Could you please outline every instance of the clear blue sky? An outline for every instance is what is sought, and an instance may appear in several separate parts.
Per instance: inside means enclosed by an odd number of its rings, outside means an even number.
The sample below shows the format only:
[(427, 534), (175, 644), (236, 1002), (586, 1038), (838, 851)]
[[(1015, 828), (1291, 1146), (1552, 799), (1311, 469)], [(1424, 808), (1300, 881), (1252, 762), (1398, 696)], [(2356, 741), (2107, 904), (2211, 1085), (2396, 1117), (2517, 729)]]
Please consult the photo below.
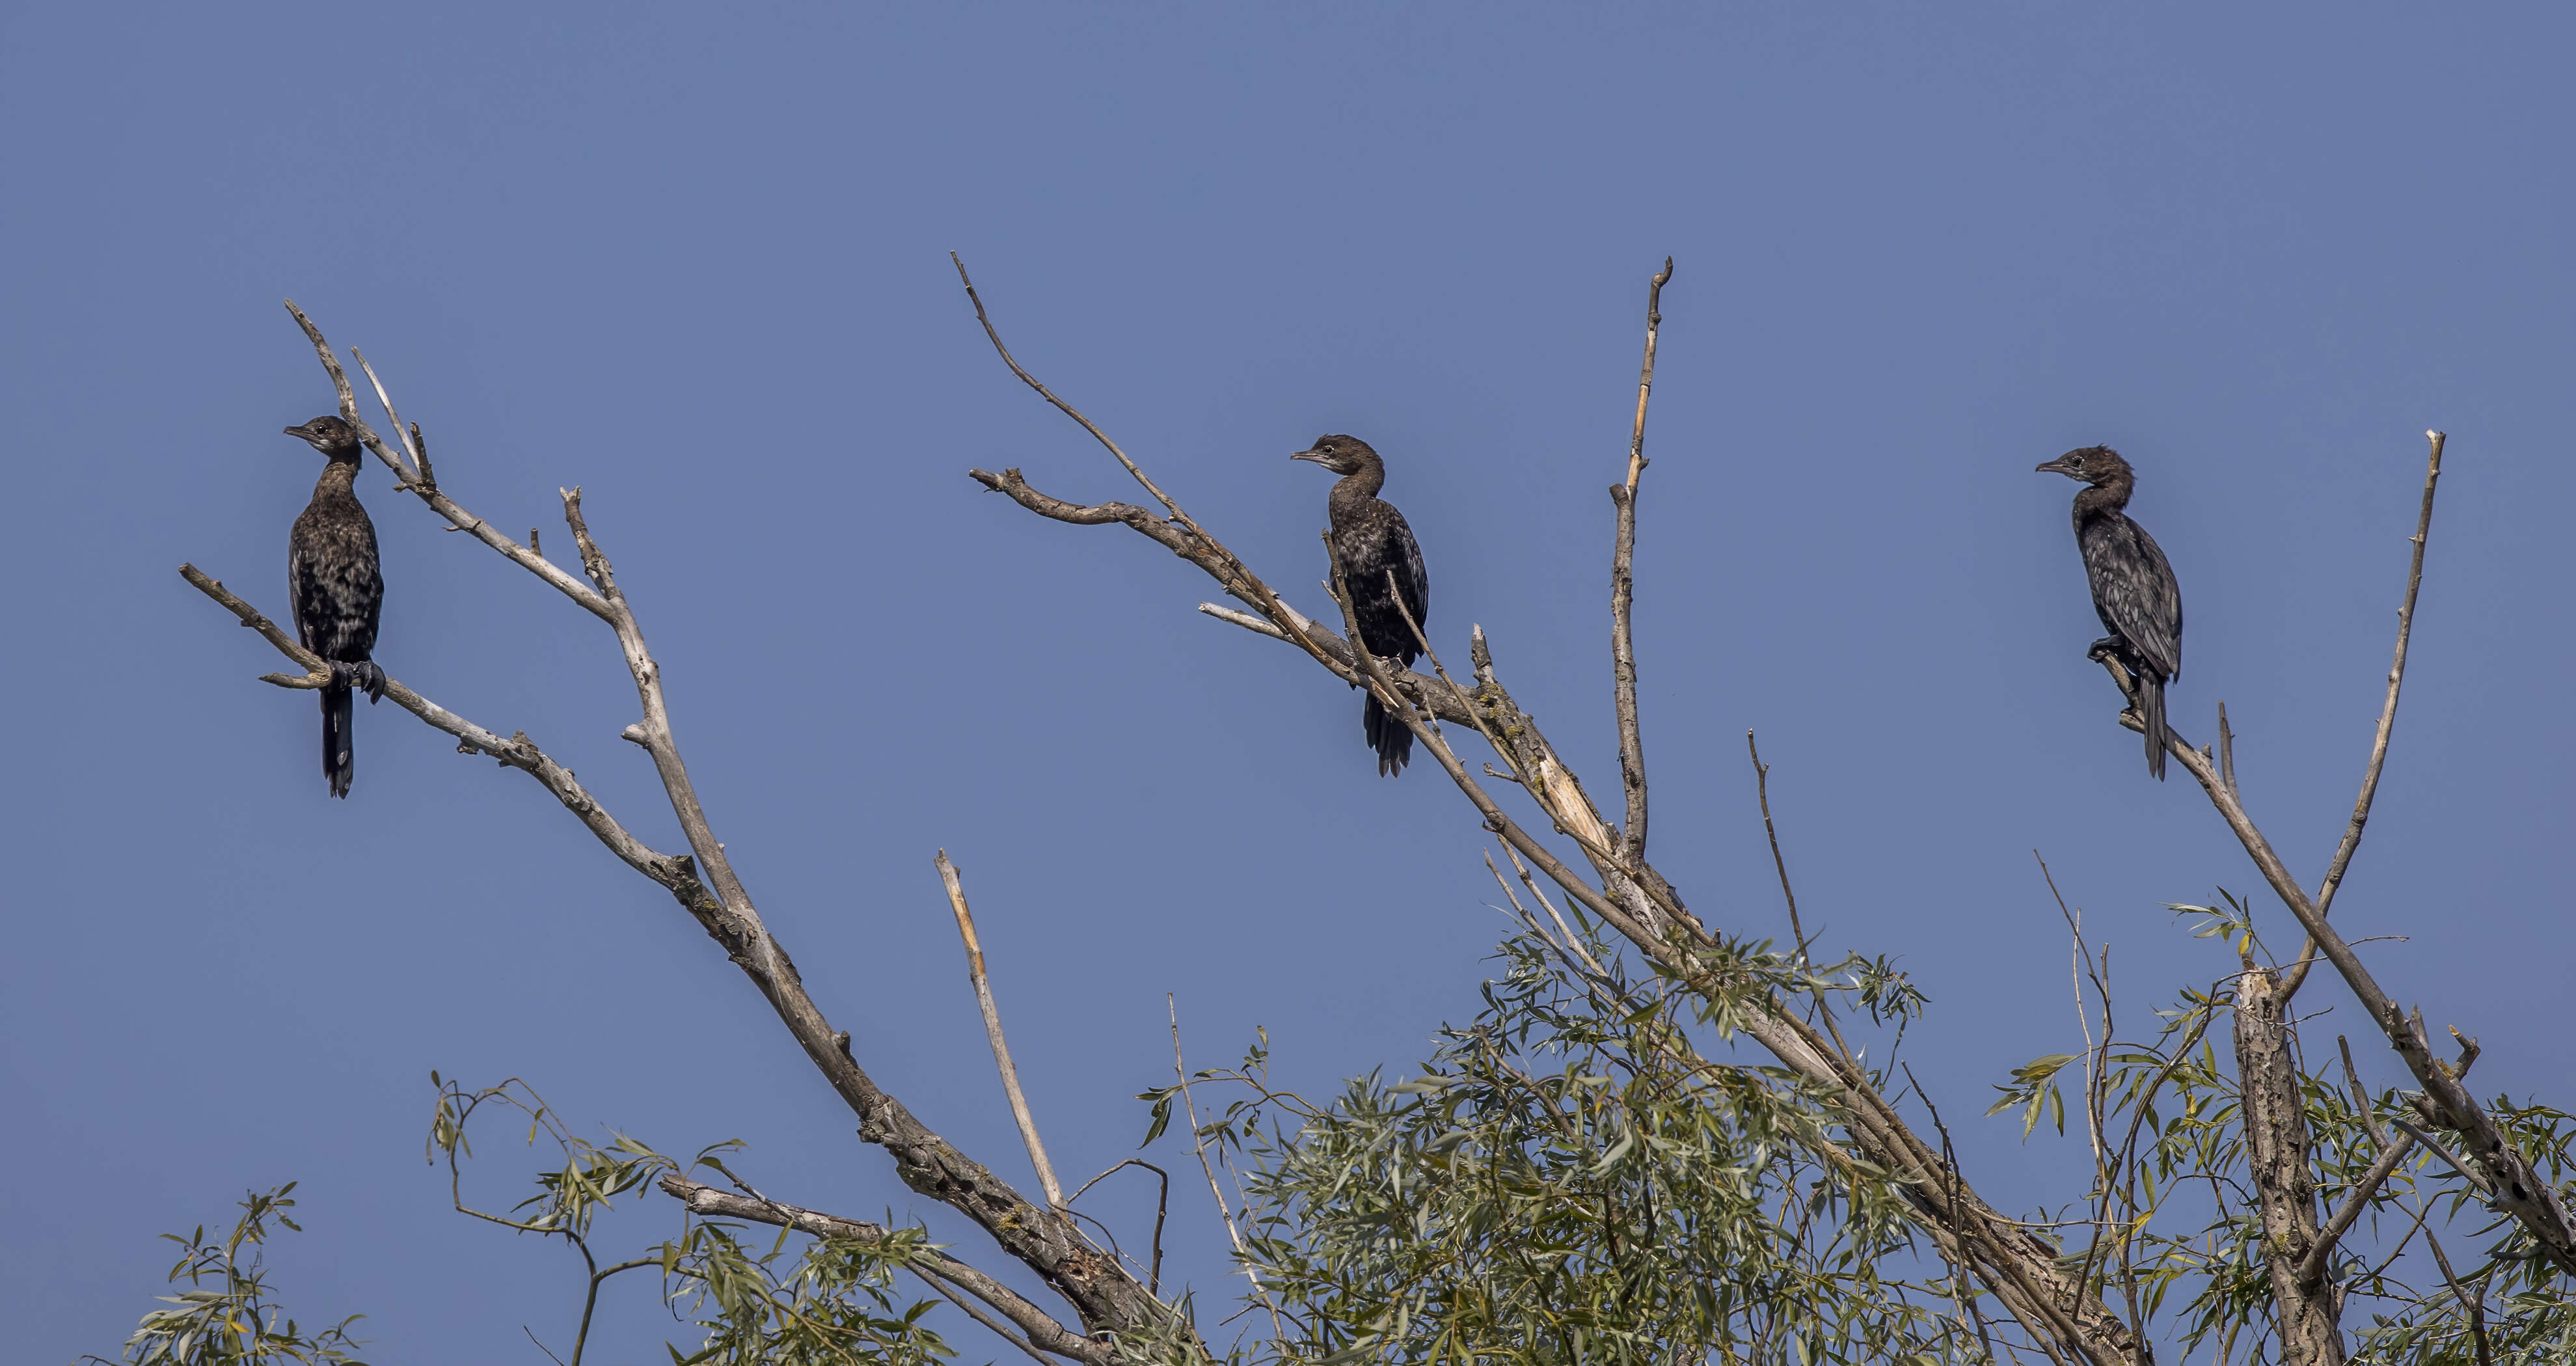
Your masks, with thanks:
[[(2096, 632), (2065, 521), (2071, 486), (2030, 466), (2093, 441), (2124, 449), (2190, 608), (2175, 724), (2199, 740), (2229, 702), (2246, 796), (2295, 867), (2317, 874), (2347, 813), (2375, 715), (2430, 425), (2452, 436), (2406, 707), (2371, 839), (2338, 908), (2393, 990), (2487, 1041), (2484, 1082), (2576, 1101), (2561, 995), (2567, 928), (2571, 266), (2564, 11), (2015, 5), (1640, 10), (1014, 7), (10, 6), (0, 24), (0, 408), (11, 475), (8, 823), (16, 848), (0, 980), (0, 1319), (30, 1362), (114, 1349), (168, 1263), (153, 1233), (223, 1219), (242, 1187), (302, 1179), (307, 1232), (277, 1254), (300, 1312), (366, 1311), (385, 1361), (536, 1361), (521, 1324), (562, 1343), (578, 1293), (569, 1256), (459, 1219), (420, 1154), (429, 1075), (531, 1078), (568, 1113), (680, 1151), (734, 1136), (773, 1195), (863, 1216), (922, 1211), (705, 937), (522, 777), (473, 760), (391, 708), (360, 709), (355, 798), (325, 796), (312, 702), (253, 682), (276, 659), (174, 575), (189, 559), (282, 616), (284, 539), (317, 463), (278, 428), (328, 410), (329, 392), (280, 298), (370, 354), (469, 508), (562, 545), (555, 488), (577, 483), (667, 671), (680, 739), (753, 894), (868, 1067), (929, 1122), (1010, 1175), (1022, 1174), (930, 861), (943, 844), (965, 867), (1035, 1106), (1062, 1168), (1086, 1175), (1130, 1152), (1146, 1118), (1129, 1096), (1167, 1074), (1164, 991), (1210, 1063), (1269, 1025), (1285, 1079), (1307, 1086), (1418, 1055), (1439, 1023), (1471, 1014), (1494, 919), (1472, 814), (1433, 769), (1373, 778), (1351, 694), (1270, 644), (1193, 614), (1207, 582), (1129, 532), (1042, 524), (964, 477), (1006, 463), (1069, 498), (1135, 497), (1109, 460), (1009, 379), (972, 323), (944, 255), (963, 252), (1017, 351), (1311, 611), (1325, 477), (1283, 457), (1325, 430), (1369, 437), (1428, 555), (1444, 653), (1482, 622), (1518, 695), (1601, 792), (1615, 790), (1606, 648), (1608, 499), (1627, 434), (1645, 277), (1675, 255), (1637, 572), (1658, 862), (1714, 922), (1769, 933), (1781, 924), (1742, 748), (1760, 730), (1801, 902), (1828, 945), (1899, 954), (1935, 1000), (1913, 1055), (2002, 1203), (2076, 1195), (2074, 1144), (2018, 1146), (2003, 1119), (1961, 1125), (2013, 1064), (2073, 1044), (2063, 938), (2030, 852), (2108, 932), (2127, 1017), (2230, 966), (2159, 907), (2260, 884), (2191, 783), (2152, 784), (2084, 647)], [(548, 745), (649, 839), (680, 847), (642, 757), (615, 739), (635, 703), (606, 633), (367, 474), (390, 587), (379, 660), (446, 706)], [(1177, 1192), (1176, 1257), (1211, 1302), (1231, 1299), (1204, 1200)], [(612, 1294), (613, 1359), (656, 1353), (649, 1289)], [(480, 1167), (499, 1203), (539, 1164), (494, 1132)], [(2359, 1028), (2339, 985), (2318, 982), (2314, 1031)], [(608, 1226), (640, 1246), (676, 1224), (651, 1205)]]

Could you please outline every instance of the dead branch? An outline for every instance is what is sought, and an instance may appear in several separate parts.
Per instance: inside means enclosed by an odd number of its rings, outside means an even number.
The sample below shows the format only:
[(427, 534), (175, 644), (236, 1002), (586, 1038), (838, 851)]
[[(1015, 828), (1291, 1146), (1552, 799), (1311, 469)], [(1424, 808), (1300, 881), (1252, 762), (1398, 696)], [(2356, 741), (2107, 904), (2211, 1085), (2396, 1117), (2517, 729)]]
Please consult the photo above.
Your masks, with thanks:
[(979, 939), (957, 870), (941, 848), (934, 859), (963, 940), (973, 988), (1004, 1089), (1033, 1166), (1050, 1205), (1061, 1210), (1066, 1203), (1019, 1082), (989, 984)]
[(1626, 479), (1609, 490), (1616, 507), (1612, 593), (1612, 646), (1614, 670), (1614, 706), (1618, 728), (1627, 816), (1620, 847), (1625, 861), (1641, 859), (1645, 853), (1648, 822), (1648, 796), (1636, 693), (1636, 670), (1631, 623), (1637, 492), (1647, 460), (1643, 452), (1646, 420), (1653, 379), (1660, 325), (1660, 291), (1672, 278), (1673, 264), (1670, 256), (1650, 282), (1645, 340)]
[[(2502, 1132), (2447, 1063), (2433, 1055), (2419, 1015), (2411, 1017), (2394, 1004), (2339, 932), (2328, 923), (2243, 808), (2210, 759), (2169, 728), (2169, 751), (2194, 776), (2273, 890), (2301, 924), (2317, 950), (2336, 970), (2417, 1080), (2439, 1126), (2463, 1134), (2471, 1160), (2484, 1175), (2472, 1181), (2532, 1235), (2542, 1254), (2563, 1270), (2576, 1272), (2576, 1228), (2559, 1196), (2505, 1140)], [(2129, 689), (2128, 673), (2113, 659), (2101, 661), (2125, 694)], [(2119, 718), (2123, 727), (2140, 730), (2138, 718), (2132, 712)]]
[[(636, 685), (643, 716), (620, 734), (649, 753), (692, 851), (685, 857), (660, 854), (636, 839), (560, 766), (521, 733), (507, 739), (436, 706), (397, 682), (388, 685), (385, 696), (474, 751), (530, 773), (622, 860), (669, 890), (761, 991), (799, 1045), (860, 1120), (859, 1135), (889, 1152), (905, 1185), (964, 1214), (1074, 1306), (1087, 1330), (1166, 1329), (1172, 1314), (1109, 1256), (1092, 1247), (1067, 1216), (1034, 1204), (917, 1119), (855, 1063), (847, 1034), (834, 1030), (807, 993), (792, 960), (767, 929), (734, 871), (696, 795), (671, 728), (659, 671), (608, 559), (587, 526), (578, 489), (563, 490), (564, 515), (577, 543), (587, 584), (506, 537), (407, 470), (402, 456), (368, 433), (369, 446), (432, 510), (548, 583), (612, 626)], [(324, 663), (211, 578), (187, 565), (182, 574), (307, 672), (304, 678), (278, 677), (285, 686), (309, 687)], [(356, 424), (354, 394), (317, 326), (289, 304), (340, 395), (344, 417)]]
[[(2350, 820), (2315, 898), (2316, 914), (2322, 919), (2328, 914), (2368, 820), (2389, 745), (2408, 657), (2412, 621), (2423, 575), (2424, 561), (2445, 439), (2445, 433), (2428, 430), (2429, 458), (2405, 592), (2398, 613), (2398, 628), (2385, 696), (2363, 782)], [(2312, 936), (2284, 977), (2283, 996), (2295, 995), (2311, 967), (2316, 944)], [(2227, 761), (2222, 774), (2232, 795), (2236, 790), (2232, 762), (2232, 737), (2221, 733)]]
[[(1599, 812), (1532, 718), (1515, 704), (1499, 678), (1481, 628), (1470, 635), (1477, 688), (1456, 693), (1435, 679), (1393, 669), (1293, 611), (1212, 534), (1176, 511), (1170, 520), (1114, 504), (1085, 507), (1039, 493), (1015, 470), (971, 476), (1042, 517), (1077, 524), (1123, 523), (1197, 566), (1266, 623), (1344, 683), (1366, 687), (1426, 745), (1487, 826), (1570, 897), (1698, 991), (1719, 991), (1703, 956), (1723, 946), (1683, 908), (1677, 892), (1646, 860), (1620, 858)], [(1749, 1008), (1737, 1025), (1799, 1077), (1837, 1096), (1861, 1159), (1897, 1177), (1899, 1192), (1946, 1255), (1969, 1267), (2053, 1359), (2068, 1355), (2102, 1366), (2135, 1360), (2141, 1340), (2057, 1262), (2058, 1251), (1987, 1206), (1934, 1148), (1912, 1133), (1861, 1067), (1772, 997)], [(1501, 811), (1458, 761), (1432, 722), (1466, 723), (1505, 742), (1501, 756), (1558, 828), (1577, 841), (1599, 879), (1598, 885), (1574, 872)], [(1003, 356), (1016, 376), (1028, 377), (1015, 360)]]

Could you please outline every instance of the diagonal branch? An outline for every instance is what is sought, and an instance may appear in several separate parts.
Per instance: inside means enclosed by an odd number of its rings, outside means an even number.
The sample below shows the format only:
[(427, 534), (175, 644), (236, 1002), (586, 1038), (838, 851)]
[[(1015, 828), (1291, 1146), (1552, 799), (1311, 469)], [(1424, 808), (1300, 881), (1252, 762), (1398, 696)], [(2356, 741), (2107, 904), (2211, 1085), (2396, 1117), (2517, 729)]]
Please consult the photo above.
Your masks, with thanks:
[[(2427, 431), (2430, 452), (2405, 593), (2398, 614), (2399, 623), (2386, 692), (2364, 778), (2354, 811), (2315, 899), (2317, 916), (2325, 918), (2361, 839), (2371, 809), (2389, 745), (2408, 656), (2412, 621), (2423, 574), (2424, 561), (2445, 439), (2444, 432)], [(2312, 936), (2284, 975), (2282, 993), (2285, 999), (2297, 992), (2313, 964), (2316, 942)], [(2235, 791), (2231, 737), (2224, 733), (2225, 718), (2222, 710), (2222, 742), (2226, 758), (2222, 775), (2232, 795)]]
[[(429, 703), (397, 682), (388, 685), (386, 696), (475, 751), (532, 774), (620, 858), (670, 891), (756, 985), (814, 1065), (859, 1118), (861, 1139), (886, 1149), (907, 1186), (969, 1216), (1007, 1253), (1031, 1269), (1075, 1307), (1087, 1329), (1167, 1331), (1173, 1314), (1111, 1258), (1091, 1247), (1067, 1215), (1035, 1204), (924, 1125), (859, 1067), (850, 1050), (850, 1035), (833, 1030), (804, 987), (792, 960), (761, 919), (709, 824), (673, 737), (659, 671), (610, 564), (586, 525), (578, 489), (563, 491), (566, 518), (578, 545), (588, 585), (500, 534), (441, 493), (406, 478), (406, 485), (436, 512), (543, 579), (613, 627), (635, 683), (644, 716), (621, 735), (648, 751), (691, 848), (689, 856), (664, 855), (644, 846), (521, 732), (507, 740)], [(307, 672), (303, 678), (278, 677), (285, 686), (316, 687), (315, 673), (328, 667), (256, 611), (191, 566), (181, 572)], [(354, 420), (354, 396), (318, 328), (294, 311), (342, 398), (344, 416)], [(378, 457), (402, 474), (400, 457), (370, 437)]]
[[(2210, 759), (2169, 728), (2168, 751), (2195, 777), (2265, 878), (2328, 962), (2333, 965), (2416, 1079), (2438, 1126), (2462, 1133), (2470, 1158), (2484, 1175), (2476, 1180), (2498, 1209), (2518, 1221), (2533, 1237), (2541, 1253), (2564, 1271), (2576, 1272), (2576, 1228), (2557, 1192), (2542, 1180), (2461, 1082), (2459, 1071), (2433, 1055), (2418, 1012), (2412, 1017), (2395, 1005), (2338, 931), (2329, 924), (2243, 808)], [(2131, 690), (2129, 676), (2115, 659), (2101, 661), (2124, 692)], [(2119, 719), (2126, 729), (2141, 729), (2134, 708)]]
[[(1476, 688), (1468, 693), (1412, 671), (1400, 672), (1291, 610), (1210, 532), (1114, 504), (1084, 507), (1038, 492), (1014, 470), (970, 472), (979, 482), (1044, 518), (1089, 526), (1121, 522), (1194, 564), (1259, 616), (1258, 621), (1209, 604), (1203, 611), (1297, 646), (1344, 683), (1366, 687), (1424, 743), (1489, 828), (1576, 901), (1685, 983), (1712, 996), (1727, 990), (1726, 946), (1681, 908), (1679, 896), (1648, 861), (1620, 859), (1599, 813), (1532, 717), (1518, 707), (1500, 682), (1481, 629), (1470, 634)], [(2057, 1250), (1998, 1213), (1972, 1190), (1943, 1155), (1910, 1131), (1858, 1061), (1844, 1056), (1777, 997), (1759, 992), (1738, 1011), (1730, 1001), (1729, 1026), (1753, 1038), (1803, 1080), (1835, 1097), (1860, 1158), (1885, 1176), (1944, 1254), (1969, 1267), (2053, 1358), (2068, 1355), (2102, 1366), (2135, 1360), (2141, 1340), (2058, 1260)], [(1486, 796), (1433, 726), (1434, 720), (1465, 724), (1504, 741), (1503, 759), (1560, 830), (1575, 839), (1600, 880), (1597, 886), (1557, 859)]]
[(318, 327), (290, 300), (285, 305), (312, 343), (338, 394), (341, 416), (358, 429), (366, 446), (398, 477), (400, 490), (414, 493), (447, 521), (534, 574), (595, 615), (607, 620), (611, 617), (605, 600), (582, 582), (455, 504), (422, 476), (417, 478), (396, 449), (387, 445), (358, 415), (354, 391)]
[(1647, 846), (1648, 796), (1636, 693), (1636, 670), (1631, 622), (1637, 491), (1647, 460), (1643, 452), (1647, 410), (1653, 381), (1660, 324), (1660, 291), (1673, 275), (1673, 261), (1668, 257), (1661, 272), (1651, 277), (1644, 348), (1626, 480), (1609, 491), (1617, 509), (1612, 584), (1612, 640), (1615, 706), (1627, 814), (1620, 847), (1626, 860), (1642, 859)]
[[(1009, 1319), (1039, 1349), (1100, 1366), (1116, 1359), (1110, 1348), (1068, 1329), (1007, 1286), (944, 1251), (933, 1251), (925, 1259), (926, 1265), (907, 1267), (926, 1280), (950, 1282)], [(796, 1230), (821, 1239), (881, 1244), (892, 1235), (884, 1226), (729, 1192), (670, 1173), (660, 1176), (657, 1187), (700, 1216), (735, 1218)]]
[(1162, 491), (1104, 431), (1033, 376), (1012, 357), (986, 313), (983, 303), (958, 255), (951, 251), (951, 258), (979, 321), (995, 349), (1014, 374), (1048, 402), (1083, 427), (1112, 454), (1135, 480), (1165, 506), (1171, 517), (1195, 531), (1197, 527), (1175, 501)]

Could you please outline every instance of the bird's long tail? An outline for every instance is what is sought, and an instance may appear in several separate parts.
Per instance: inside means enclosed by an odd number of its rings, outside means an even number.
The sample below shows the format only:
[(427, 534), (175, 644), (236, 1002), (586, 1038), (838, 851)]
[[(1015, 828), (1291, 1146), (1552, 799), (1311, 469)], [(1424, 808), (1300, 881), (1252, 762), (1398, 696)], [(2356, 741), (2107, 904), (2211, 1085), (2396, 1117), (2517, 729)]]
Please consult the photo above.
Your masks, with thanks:
[(2164, 779), (2168, 737), (2163, 680), (2150, 674), (2143, 674), (2138, 678), (2139, 700), (2149, 774), (2160, 781)]
[(1409, 727), (1385, 711), (1375, 694), (1366, 696), (1364, 712), (1364, 732), (1368, 743), (1378, 756), (1378, 770), (1381, 776), (1397, 776), (1408, 763), (1412, 750), (1414, 738)]
[(323, 748), (323, 769), (334, 797), (345, 798), (350, 790), (354, 771), (353, 750), (353, 690), (342, 684), (321, 689)]

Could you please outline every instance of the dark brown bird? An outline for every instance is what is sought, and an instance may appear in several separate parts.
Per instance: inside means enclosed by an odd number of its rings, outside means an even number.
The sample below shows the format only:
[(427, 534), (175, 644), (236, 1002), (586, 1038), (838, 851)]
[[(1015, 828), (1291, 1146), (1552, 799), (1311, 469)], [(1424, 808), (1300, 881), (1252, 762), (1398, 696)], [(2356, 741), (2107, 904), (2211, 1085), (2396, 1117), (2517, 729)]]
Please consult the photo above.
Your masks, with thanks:
[(294, 523), (290, 540), (290, 601), (301, 644), (333, 665), (333, 682), (321, 690), (323, 769), (334, 797), (346, 798), (353, 780), (353, 687), (366, 691), (372, 703), (380, 698), (387, 680), (371, 659), (381, 613), (383, 589), (375, 531), (353, 488), (362, 452), (357, 430), (338, 416), (323, 416), (283, 431), (304, 440), (328, 458), (308, 506)]
[[(1400, 511), (1377, 497), (1385, 481), (1383, 460), (1367, 443), (1349, 435), (1326, 435), (1290, 458), (1313, 462), (1341, 476), (1328, 497), (1332, 552), (1352, 602), (1363, 649), (1410, 667), (1418, 654), (1418, 643), (1387, 584), (1390, 570), (1414, 623), (1427, 627), (1428, 575), (1415, 538)], [(1414, 738), (1408, 726), (1385, 712), (1373, 692), (1364, 705), (1364, 736), (1377, 755), (1380, 775), (1398, 775), (1409, 760)]]
[(2089, 485), (2073, 499), (2073, 525), (2097, 615), (2111, 635), (2094, 643), (2088, 654), (2112, 653), (2135, 678), (2149, 772), (2163, 780), (2168, 737), (2164, 687), (2180, 675), (2183, 614), (2177, 580), (2168, 560), (2152, 537), (2124, 512), (2136, 484), (2133, 468), (2115, 451), (2102, 445), (2071, 450), (2057, 459), (2036, 466), (2036, 472), (2057, 472)]

